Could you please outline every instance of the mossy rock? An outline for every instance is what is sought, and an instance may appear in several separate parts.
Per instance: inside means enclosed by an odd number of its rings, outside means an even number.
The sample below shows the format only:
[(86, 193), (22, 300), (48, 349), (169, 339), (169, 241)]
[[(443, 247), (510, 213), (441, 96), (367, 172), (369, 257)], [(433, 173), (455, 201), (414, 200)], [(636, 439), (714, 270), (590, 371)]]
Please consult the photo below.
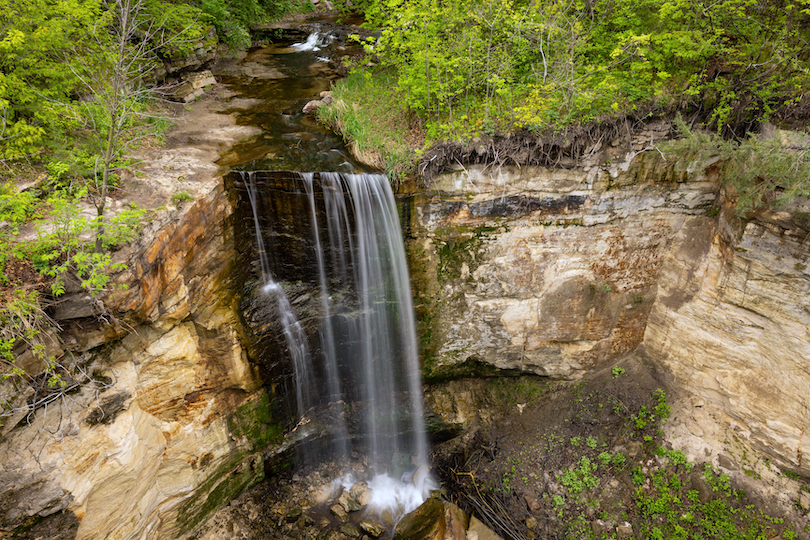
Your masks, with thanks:
[(253, 454), (238, 460), (236, 464), (231, 460), (219, 468), (195, 493), (179, 510), (177, 520), (177, 525), (181, 535), (189, 533), (206, 520), (211, 514), (234, 498), (244, 490), (264, 479), (263, 457), (259, 454)]
[(277, 407), (272, 404), (267, 394), (263, 394), (259, 400), (247, 403), (238, 408), (228, 419), (228, 425), (232, 435), (236, 438), (246, 438), (251, 444), (254, 451), (264, 448), (271, 444), (278, 444), (283, 437), (283, 428), (281, 424), (273, 421)]

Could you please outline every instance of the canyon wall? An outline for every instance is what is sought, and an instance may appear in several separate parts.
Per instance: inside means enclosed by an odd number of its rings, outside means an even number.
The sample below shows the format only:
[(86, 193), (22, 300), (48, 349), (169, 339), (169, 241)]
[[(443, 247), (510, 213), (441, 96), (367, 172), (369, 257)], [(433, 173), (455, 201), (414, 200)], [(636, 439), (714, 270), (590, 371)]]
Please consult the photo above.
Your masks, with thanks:
[(734, 216), (733, 207), (725, 205), (718, 219), (705, 217), (679, 232), (661, 267), (658, 297), (652, 308), (644, 337), (638, 352), (641, 358), (665, 367), (675, 385), (687, 389), (723, 413), (725, 421), (736, 428), (753, 446), (782, 467), (805, 476), (810, 476), (810, 313), (807, 306), (810, 299), (810, 224), (801, 210), (776, 214), (762, 211), (753, 221), (741, 222)]
[(658, 366), (672, 385), (705, 401), (780, 466), (805, 475), (810, 475), (808, 423), (810, 336), (810, 259), (808, 207), (781, 214), (760, 213), (752, 220), (740, 221), (722, 188), (713, 162), (666, 154), (637, 143), (633, 151), (583, 163), (572, 169), (464, 167), (437, 177), (428, 193), (406, 197), (403, 207), (412, 267), (427, 381), (511, 371), (576, 379), (630, 354)]
[(89, 378), (33, 413), (6, 418), (0, 450), (0, 527), (9, 530), (22, 525), (47, 538), (171, 538), (192, 529), (217, 507), (263, 476), (264, 459), (259, 450), (278, 439), (282, 427), (271, 424), (271, 403), (240, 342), (241, 323), (234, 308), (234, 246), (229, 205), (220, 183), (175, 220), (153, 225), (143, 246), (127, 255), (128, 270), (115, 278), (129, 288), (116, 290), (104, 299), (109, 314), (103, 319), (87, 316), (93, 310), (92, 301), (80, 293), (66, 296), (59, 309), (63, 333), (64, 362), (74, 362)]
[(575, 378), (637, 348), (643, 337), (649, 314), (655, 300), (661, 268), (679, 231), (701, 221), (717, 199), (718, 181), (703, 164), (695, 164), (700, 173), (690, 173), (688, 166), (664, 159), (657, 151), (631, 152), (604, 166), (586, 162), (576, 169), (514, 168), (469, 168), (436, 177), (429, 193), (414, 197), (404, 206), (408, 219), (417, 309), (421, 320), (427, 379), (450, 377), (475, 369), (519, 370), (556, 377)]

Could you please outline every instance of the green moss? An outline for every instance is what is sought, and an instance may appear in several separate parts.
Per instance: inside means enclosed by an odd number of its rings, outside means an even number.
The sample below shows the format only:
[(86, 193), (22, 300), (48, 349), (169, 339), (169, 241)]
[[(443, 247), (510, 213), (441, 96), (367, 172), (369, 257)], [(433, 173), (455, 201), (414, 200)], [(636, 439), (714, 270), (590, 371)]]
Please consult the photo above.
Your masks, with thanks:
[(414, 309), (416, 314), (419, 345), (419, 349), (425, 365), (432, 363), (433, 359), (438, 348), (439, 328), (440, 320), (437, 301), (438, 285), (434, 277), (436, 272), (435, 258), (431, 258), (420, 242), (408, 242), (406, 245), (412, 286), (414, 293)]
[(478, 267), (480, 251), (488, 236), (495, 231), (500, 231), (501, 227), (482, 225), (470, 231), (459, 229), (448, 234), (449, 238), (440, 241), (441, 232), (437, 230), (437, 238), (436, 242), (439, 259), (437, 274), (439, 282), (449, 280), (460, 279), (463, 265), (467, 264), (470, 274)]
[(196, 490), (194, 495), (179, 509), (177, 520), (177, 525), (182, 535), (192, 531), (216, 510), (234, 498), (246, 488), (264, 479), (263, 459), (261, 455), (255, 454), (243, 459), (244, 452), (238, 452), (233, 459), (227, 461), (212, 474), (206, 482)]
[(283, 427), (278, 423), (273, 422), (273, 414), (276, 408), (271, 403), (268, 396), (264, 394), (258, 401), (248, 403), (240, 407), (228, 419), (229, 428), (233, 436), (237, 438), (245, 437), (251, 444), (253, 450), (259, 450), (271, 444), (279, 443), (283, 436)]
[[(261, 455), (234, 450), (233, 454), (221, 464), (195, 492), (193, 496), (182, 506), (178, 514), (177, 523), (182, 535), (192, 531), (212, 513), (231, 500), (246, 488), (264, 479), (264, 462)], [(270, 400), (267, 394), (263, 394), (260, 399), (246, 403), (237, 409), (228, 419), (229, 430), (234, 439), (246, 439), (250, 444), (253, 451), (259, 451), (272, 444), (279, 443), (283, 437), (283, 428), (281, 424), (273, 421), (277, 408)]]

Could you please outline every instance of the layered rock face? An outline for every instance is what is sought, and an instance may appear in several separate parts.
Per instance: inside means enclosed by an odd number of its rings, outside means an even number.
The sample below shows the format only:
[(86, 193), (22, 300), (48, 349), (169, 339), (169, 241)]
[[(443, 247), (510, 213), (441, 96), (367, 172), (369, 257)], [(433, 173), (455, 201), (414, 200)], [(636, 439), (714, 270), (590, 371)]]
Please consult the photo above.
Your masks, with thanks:
[(690, 161), (687, 156), (662, 156), (650, 150), (601, 167), (587, 164), (575, 170), (469, 168), (436, 178), (432, 194), (405, 199), (404, 215), (409, 218), (415, 294), (420, 315), (427, 378), (438, 379), (510, 370), (574, 379), (630, 353), (663, 369), (675, 387), (697, 395), (696, 400), (711, 408), (781, 467), (810, 476), (808, 420), (810, 388), (810, 311), (805, 307), (810, 296), (810, 225), (802, 213), (760, 214), (748, 222), (737, 219), (711, 162)]
[(738, 428), (753, 445), (781, 466), (805, 476), (810, 475), (810, 437), (808, 419), (810, 408), (810, 313), (806, 305), (810, 294), (810, 246), (807, 242), (810, 226), (793, 221), (790, 215), (762, 214), (757, 220), (742, 224), (735, 220), (731, 208), (725, 208), (718, 219), (702, 218), (679, 233), (662, 265), (658, 298), (651, 311), (639, 355), (666, 367), (677, 385), (688, 389), (727, 415), (726, 420)]
[(427, 375), (449, 377), (471, 362), (506, 370), (517, 370), (558, 377), (576, 377), (636, 348), (642, 340), (648, 315), (655, 299), (662, 265), (678, 232), (702, 217), (717, 197), (717, 182), (704, 174), (693, 175), (653, 152), (629, 155), (621, 164), (605, 167), (585, 166), (583, 170), (552, 170), (535, 167), (496, 171), (478, 168), (442, 175), (433, 182), (434, 197), (415, 198), (407, 209), (411, 214), (411, 250), (417, 263), (413, 269), (418, 306), (422, 316)]
[[(263, 458), (255, 452), (279, 433), (269, 423), (269, 400), (238, 339), (240, 325), (232, 306), (233, 238), (227, 223), (231, 209), (220, 186), (195, 203), (179, 220), (162, 226), (149, 244), (129, 258), (127, 274), (117, 277), (130, 288), (114, 292), (105, 299), (107, 307), (121, 318), (111, 324), (85, 317), (64, 321), (64, 346), (91, 380), (19, 421), (3, 438), (0, 447), (0, 526), (8, 529), (52, 515), (75, 516), (59, 538), (169, 538), (191, 529), (220, 504), (263, 476)], [(67, 300), (79, 304), (64, 314), (81, 313), (81, 297)]]

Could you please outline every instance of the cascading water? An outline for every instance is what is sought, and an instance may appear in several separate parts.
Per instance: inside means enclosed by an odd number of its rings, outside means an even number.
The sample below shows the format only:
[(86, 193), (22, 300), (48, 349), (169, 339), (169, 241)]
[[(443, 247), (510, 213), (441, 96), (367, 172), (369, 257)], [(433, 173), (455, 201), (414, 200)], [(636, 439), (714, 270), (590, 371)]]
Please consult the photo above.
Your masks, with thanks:
[(264, 245), (257, 209), (257, 193), (255, 173), (242, 173), (252, 210), (256, 236), (256, 242), (260, 265), (263, 284), (261, 291), (276, 302), (277, 313), (292, 361), (296, 382), (295, 388), (297, 410), (301, 421), (305, 420), (307, 411), (313, 406), (315, 393), (315, 384), (307, 337), (293, 311), (289, 300), (282, 287), (273, 280), (267, 255)]
[[(292, 210), (298, 221), (308, 220), (309, 260), (315, 262), (314, 269), (293, 276), (288, 264), (280, 284), (271, 279), (275, 270), (265, 256), (269, 252), (281, 257), (291, 234), (274, 228), (282, 226), (262, 215), (264, 210), (292, 204), (274, 200), (279, 191), (257, 189), (256, 178), (270, 173), (241, 173), (251, 204), (258, 253), (267, 291), (274, 293), (288, 349), (294, 356), (292, 343), (301, 336), (294, 331), (287, 335), (287, 327), (301, 329), (294, 317), (284, 318), (293, 311), (282, 288), (288, 280), (309, 280), (308, 290), (319, 297), (310, 304), (319, 317), (317, 343), (309, 343), (313, 353), (299, 356), (303, 365), (293, 357), (299, 417), (329, 428), (331, 457), (347, 463), (351, 452), (367, 455), (373, 496), (370, 506), (399, 515), (412, 510), (422, 502), (431, 482), (426, 472), (427, 444), (424, 428), (419, 369), (410, 285), (397, 209), (387, 178), (381, 175), (330, 173), (293, 174), (288, 196), (296, 200), (295, 208), (307, 207), (307, 216)], [(263, 227), (268, 230), (267, 240), (262, 234)]]

